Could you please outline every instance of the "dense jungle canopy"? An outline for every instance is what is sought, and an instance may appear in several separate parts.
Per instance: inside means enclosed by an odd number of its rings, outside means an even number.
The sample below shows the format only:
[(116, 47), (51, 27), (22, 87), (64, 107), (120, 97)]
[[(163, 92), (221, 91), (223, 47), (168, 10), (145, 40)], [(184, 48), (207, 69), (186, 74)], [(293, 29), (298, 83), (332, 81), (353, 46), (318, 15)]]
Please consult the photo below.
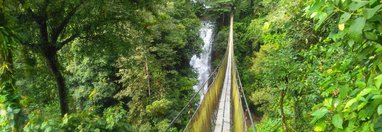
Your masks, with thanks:
[(162, 131), (169, 127), (168, 131), (182, 131), (198, 106), (200, 96), (189, 105), (185, 113), (172, 125), (171, 122), (188, 102), (196, 92), (192, 87), (198, 83), (196, 71), (190, 66), (190, 60), (193, 55), (201, 53), (203, 42), (199, 35), (202, 21), (207, 19), (215, 23), (212, 53), (212, 68), (218, 67), (225, 53), (229, 34), (229, 14), (234, 13), (234, 47), (237, 66), (257, 131), (349, 131), (382, 131), (382, 0), (377, 0), (0, 0), (0, 131), (44, 131), (48, 132), (63, 131)]

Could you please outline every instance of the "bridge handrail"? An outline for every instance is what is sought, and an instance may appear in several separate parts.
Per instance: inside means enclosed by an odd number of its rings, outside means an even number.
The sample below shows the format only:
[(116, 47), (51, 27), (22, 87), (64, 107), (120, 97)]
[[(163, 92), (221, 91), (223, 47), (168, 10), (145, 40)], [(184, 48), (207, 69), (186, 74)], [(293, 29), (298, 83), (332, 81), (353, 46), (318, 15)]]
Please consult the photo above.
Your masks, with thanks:
[(175, 122), (185, 110), (187, 107), (188, 106), (190, 105), (195, 98), (200, 92), (211, 78), (214, 77), (213, 81), (216, 78), (215, 73), (216, 75), (216, 71), (220, 68), (221, 64), (222, 63), (220, 63), (209, 76), (208, 79), (207, 79), (202, 83), (203, 84), (199, 86), (197, 91), (194, 94), (189, 100), (187, 104), (182, 108), (180, 112), (178, 112), (178, 113), (173, 119), (169, 125), (164, 131), (167, 132)]
[[(205, 95), (203, 100), (194, 113), (184, 130), (185, 131), (212, 131), (212, 126), (213, 122), (211, 122), (212, 116), (213, 116), (218, 103), (217, 103), (220, 96), (221, 91), (224, 79), (225, 71), (227, 64), (228, 53), (226, 52), (223, 60), (221, 63), (221, 65), (218, 70), (217, 74), (215, 78), (209, 87), (207, 92)], [(199, 116), (202, 118), (195, 119), (196, 115), (204, 115), (206, 116)], [(213, 95), (215, 97), (210, 97)], [(216, 101), (211, 101), (211, 100), (215, 100)], [(207, 105), (207, 104), (211, 104), (212, 105)]]

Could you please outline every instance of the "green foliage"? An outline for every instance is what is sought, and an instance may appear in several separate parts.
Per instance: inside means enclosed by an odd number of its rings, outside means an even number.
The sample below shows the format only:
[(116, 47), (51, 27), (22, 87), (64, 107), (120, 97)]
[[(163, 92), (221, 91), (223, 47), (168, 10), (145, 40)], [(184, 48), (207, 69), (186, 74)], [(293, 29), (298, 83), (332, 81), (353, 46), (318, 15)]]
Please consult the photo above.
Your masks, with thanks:
[[(382, 100), (378, 99), (381, 93), (380, 89), (379, 76), (382, 71), (380, 66), (382, 58), (378, 49), (381, 43), (381, 38), (379, 29), (381, 15), (377, 13), (381, 7), (382, 3), (375, 1), (343, 1), (339, 2), (325, 1), (318, 1), (310, 6), (309, 13), (314, 13), (321, 14), (325, 13), (330, 14), (341, 14), (338, 28), (332, 25), (328, 25), (324, 28), (328, 28), (334, 32), (327, 38), (329, 43), (334, 43), (338, 46), (331, 46), (329, 50), (337, 48), (342, 48), (347, 50), (346, 57), (348, 59), (343, 59), (334, 64), (327, 72), (322, 75), (326, 80), (323, 83), (323, 97), (331, 99), (336, 103), (334, 107), (329, 107), (332, 114), (325, 117), (317, 117), (323, 122), (328, 120), (332, 120), (333, 124), (336, 129), (343, 129), (347, 131), (371, 131), (375, 125), (380, 124), (377, 120), (379, 118), (378, 111), (378, 106)], [(315, 108), (325, 108), (325, 102), (317, 104)], [(329, 130), (333, 129), (331, 126), (323, 130)], [(325, 7), (319, 4), (325, 2)], [(318, 17), (312, 16), (316, 19)], [(339, 19), (334, 17), (332, 19)], [(336, 78), (334, 81), (332, 78)], [(340, 96), (338, 94), (338, 89)]]
[[(22, 130), (25, 131), (55, 131), (59, 130), (60, 126), (60, 117), (58, 109), (57, 110), (58, 104), (56, 103), (52, 104), (45, 105), (39, 109), (34, 110), (28, 113), (28, 120)], [(43, 114), (45, 113), (51, 113), (49, 114)]]
[[(38, 110), (34, 111), (29, 114), (29, 121), (25, 126), (23, 130), (26, 131), (56, 131), (60, 130), (75, 131), (108, 131), (133, 130), (133, 128), (128, 124), (127, 119), (127, 111), (120, 106), (109, 107), (104, 111), (102, 115), (99, 115), (90, 109), (88, 110), (68, 115), (65, 115), (62, 119), (58, 113), (58, 111), (51, 108), (55, 107), (49, 106), (45, 106), (45, 110)], [(53, 115), (45, 115), (41, 113), (57, 113)]]
[(133, 129), (128, 123), (127, 111), (122, 108), (122, 107), (117, 105), (117, 106), (107, 108), (103, 113), (101, 116), (97, 115), (94, 111), (85, 111), (74, 114), (64, 116), (62, 119), (62, 124), (60, 124), (62, 128), (63, 129), (71, 131), (118, 131), (123, 130), (132, 131)]
[[(321, 34), (315, 34), (312, 28), (312, 24), (308, 19), (301, 17), (304, 14), (300, 12), (306, 7), (306, 1), (291, 1), (281, 0), (279, 1), (268, 1), (254, 2), (254, 14), (250, 11), (240, 10), (243, 12), (236, 12), (244, 17), (236, 22), (235, 28), (237, 40), (235, 44), (239, 70), (241, 73), (243, 83), (246, 93), (248, 93), (251, 101), (253, 102), (252, 107), (257, 116), (262, 119), (257, 125), (258, 131), (279, 131), (287, 129), (290, 131), (309, 131), (313, 130), (313, 126), (308, 123), (313, 119), (309, 116), (311, 109), (319, 99), (319, 82), (322, 78), (319, 73), (324, 65), (321, 61), (324, 57), (320, 55), (321, 47), (315, 47), (310, 44), (316, 43)], [(285, 94), (282, 105), (280, 95)]]
[[(258, 52), (253, 54), (241, 54), (239, 49), (239, 59), (246, 60), (242, 64), (242, 70), (244, 86), (250, 93), (250, 98), (259, 113), (264, 115), (258, 127), (262, 129), (271, 131), (288, 129), (294, 131), (376, 131), (380, 123), (381, 83), (381, 34), (380, 29), (382, 4), (378, 1), (356, 1), (324, 0), (302, 1), (268, 0), (254, 3), (261, 9), (254, 14), (259, 17), (253, 19), (248, 26), (239, 27), (238, 36), (243, 36), (237, 45), (239, 47), (244, 44), (260, 47)], [(282, 109), (279, 96), (284, 89), (286, 94)], [(279, 122), (274, 124), (277, 128), (270, 130), (262, 126), (269, 126), (273, 122)], [(280, 109), (284, 110), (285, 120), (285, 125), (281, 116)], [(299, 11), (306, 10), (305, 14)], [(247, 30), (239, 30), (246, 27)]]
[[(16, 131), (20, 130), (20, 126), (23, 122), (21, 118), (23, 113), (20, 103), (20, 97), (19, 93), (15, 90), (16, 88), (15, 84), (16, 80), (14, 77), (14, 67), (13, 56), (15, 48), (14, 43), (15, 45), (15, 40), (6, 29), (1, 23), (0, 25), (0, 129), (3, 129), (5, 131)], [(0, 7), (0, 13), (3, 17), (3, 13)]]
[[(288, 129), (294, 131), (337, 131), (343, 129), (354, 131), (354, 129), (370, 131), (377, 122), (380, 91), (376, 89), (380, 86), (380, 66), (379, 52), (380, 44), (378, 26), (381, 20), (377, 18), (380, 7), (375, 0), (372, 4), (364, 2), (351, 2), (336, 6), (326, 6), (339, 1), (287, 1), (283, 0), (277, 1), (270, 0), (253, 3), (257, 7), (253, 16), (244, 10), (236, 13), (247, 17), (241, 17), (235, 25), (237, 58), (242, 75), (244, 86), (249, 94), (255, 110), (260, 116), (264, 116), (258, 127), (268, 131)], [(223, 51), (219, 47), (224, 40), (224, 28), (221, 28), (217, 35), (215, 52)], [(279, 96), (284, 90), (286, 95), (282, 107)], [(270, 122), (279, 122), (272, 124), (277, 127), (271, 130), (266, 129)], [(303, 17), (307, 14), (316, 21)], [(307, 10), (305, 15), (301, 10)], [(280, 114), (280, 108), (285, 112)], [(345, 9), (350, 5), (352, 9)], [(353, 125), (351, 129), (346, 126)], [(258, 51), (256, 54), (250, 51)], [(281, 120), (282, 115), (286, 118)], [(314, 4), (306, 8), (309, 4)]]
[[(192, 2), (188, 0), (161, 0), (153, 1), (145, 0), (109, 1), (105, 0), (75, 1), (55, 0), (57, 1), (28, 0), (22, 1), (0, 0), (0, 129), (6, 131), (158, 131), (165, 129), (194, 92), (192, 87), (196, 82), (195, 75), (189, 65), (189, 60), (193, 54), (200, 52), (201, 41), (198, 35), (200, 21), (196, 15), (206, 13), (217, 18), (217, 28), (213, 53), (215, 67), (225, 51), (228, 33), (226, 17), (233, 7), (235, 15), (235, 57), (245, 90), (251, 102), (250, 107), (260, 121), (256, 124), (259, 131), (380, 131), (382, 120), (382, 45), (382, 2), (375, 0), (261, 0), (221, 0)], [(181, 116), (171, 129), (175, 131), (183, 129), (195, 106), (189, 106), (188, 113)], [(203, 4), (207, 4), (210, 8), (204, 10)]]
[(170, 110), (172, 102), (169, 101), (165, 99), (161, 99), (163, 100), (155, 101), (150, 105), (149, 104), (146, 108), (146, 110), (148, 114), (157, 115), (162, 115), (166, 113), (164, 112)]
[[(129, 111), (129, 119), (133, 125), (142, 129), (146, 127), (154, 131), (161, 130), (157, 127), (164, 127), (165, 123), (164, 120), (170, 121), (181, 107), (186, 101), (184, 98), (188, 98), (192, 93), (192, 88), (193, 82), (190, 78), (191, 69), (189, 69), (188, 63), (193, 53), (197, 52), (196, 47), (199, 47), (198, 33), (199, 21), (195, 21), (196, 16), (191, 14), (190, 7), (186, 10), (179, 8), (189, 3), (185, 1), (183, 2), (170, 2), (164, 7), (158, 9), (164, 13), (159, 17), (152, 16), (156, 19), (161, 22), (154, 25), (148, 29), (149, 33), (142, 36), (139, 41), (144, 42), (132, 45), (131, 51), (127, 52), (127, 57), (123, 56), (119, 57), (116, 65), (119, 70), (118, 75), (121, 79), (118, 81), (125, 87), (114, 96), (119, 99), (131, 99), (128, 103)], [(164, 108), (169, 108), (172, 106), (178, 106), (172, 109), (161, 111)]]
[[(196, 83), (195, 75), (189, 65), (189, 61), (192, 56), (200, 51), (201, 41), (199, 37), (200, 20), (194, 14), (199, 10), (194, 8), (192, 2), (187, 0), (129, 1), (89, 1), (85, 2), (77, 1), (27, 1), (12, 1), (0, 2), (1, 31), (6, 28), (7, 33), (4, 37), (14, 40), (11, 46), (9, 42), (3, 43), (3, 34), (0, 34), (0, 61), (2, 70), (10, 66), (2, 57), (12, 50), (11, 55), (14, 71), (4, 74), (0, 70), (1, 80), (0, 85), (2, 89), (6, 81), (2, 79), (6, 76), (12, 86), (5, 88), (16, 91), (1, 91), (1, 126), (1, 130), (48, 131), (160, 131), (167, 127), (170, 121), (195, 91), (191, 87)], [(189, 115), (181, 115), (181, 121), (174, 125), (174, 130), (183, 128)], [(24, 112), (26, 116), (21, 119), (26, 123), (10, 124), (17, 119), (15, 115)], [(61, 101), (66, 101), (69, 107), (66, 111), (61, 108), (66, 105)], [(22, 106), (8, 107), (10, 103), (18, 104)], [(65, 114), (61, 116), (59, 109)], [(9, 96), (14, 100), (8, 100)], [(3, 47), (4, 45), (13, 47)]]
[(262, 122), (260, 122), (256, 124), (256, 128), (259, 132), (259, 130), (264, 131), (281, 131), (281, 121), (280, 119), (276, 119), (270, 118), (266, 116), (264, 116), (261, 121)]

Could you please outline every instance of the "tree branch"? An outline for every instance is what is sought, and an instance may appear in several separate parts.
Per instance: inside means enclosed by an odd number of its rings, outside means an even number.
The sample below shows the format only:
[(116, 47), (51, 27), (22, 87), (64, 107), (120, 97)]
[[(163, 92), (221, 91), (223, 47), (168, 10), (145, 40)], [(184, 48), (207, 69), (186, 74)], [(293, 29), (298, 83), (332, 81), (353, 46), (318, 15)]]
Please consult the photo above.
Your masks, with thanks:
[[(47, 27), (47, 18), (46, 9), (49, 3), (49, 1), (47, 0), (45, 0), (45, 3), (43, 9), (40, 9), (43, 11), (43, 15), (40, 16), (33, 12), (31, 8), (30, 7), (26, 9), (28, 14), (34, 19), (37, 24), (38, 24), (41, 36), (42, 43), (47, 44), (49, 43), (49, 39)], [(24, 0), (19, 0), (19, 1), (22, 5), (26, 3), (25, 2)]]
[(78, 10), (79, 6), (80, 8), (81, 2), (80, 4), (73, 8), (68, 14), (57, 28), (55, 28), (51, 37), (51, 41), (54, 42), (56, 42), (59, 36), (68, 24), (70, 20)]
[(58, 44), (56, 48), (58, 50), (59, 50), (64, 46), (75, 39), (79, 37), (79, 33), (76, 33), (74, 34), (65, 40), (59, 43)]

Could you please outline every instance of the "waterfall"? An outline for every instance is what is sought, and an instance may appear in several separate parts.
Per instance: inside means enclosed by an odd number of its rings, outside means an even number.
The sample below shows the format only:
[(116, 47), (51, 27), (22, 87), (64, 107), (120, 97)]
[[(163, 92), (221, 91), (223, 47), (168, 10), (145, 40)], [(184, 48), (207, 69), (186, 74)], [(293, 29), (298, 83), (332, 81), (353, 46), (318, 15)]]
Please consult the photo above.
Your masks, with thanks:
[[(202, 22), (202, 27), (199, 32), (200, 32), (200, 36), (203, 40), (204, 44), (203, 45), (202, 51), (203, 52), (198, 55), (194, 55), (191, 59), (190, 64), (197, 73), (198, 77), (198, 84), (192, 87), (196, 92), (201, 86), (208, 78), (210, 76), (211, 70), (211, 53), (212, 49), (213, 35), (214, 23), (210, 21), (206, 20)], [(204, 86), (202, 91), (204, 94), (201, 94), (201, 101), (203, 97), (203, 95), (207, 92), (208, 88), (208, 81), (207, 84)]]

